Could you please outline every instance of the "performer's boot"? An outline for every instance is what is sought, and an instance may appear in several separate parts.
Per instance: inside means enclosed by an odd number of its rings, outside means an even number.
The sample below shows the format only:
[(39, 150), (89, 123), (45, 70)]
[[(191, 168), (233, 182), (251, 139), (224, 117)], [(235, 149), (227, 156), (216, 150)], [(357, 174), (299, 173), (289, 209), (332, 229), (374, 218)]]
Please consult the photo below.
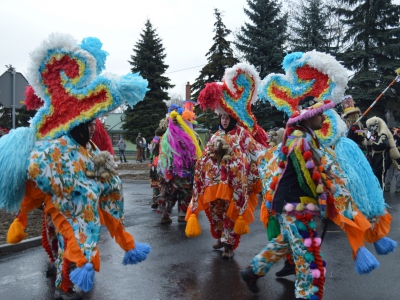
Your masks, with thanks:
[(224, 247), (224, 245), (219, 238), (213, 245), (213, 249), (220, 249)]
[(233, 247), (234, 246), (224, 243), (224, 250), (222, 254), (222, 257), (225, 258), (229, 259), (233, 257), (234, 256)]
[(252, 267), (248, 266), (245, 270), (243, 270), (240, 272), (242, 279), (246, 282), (247, 286), (251, 292), (255, 293), (255, 294), (259, 292), (259, 289), (257, 285), (257, 281), (261, 276), (256, 275), (253, 271)]
[(296, 273), (295, 269), (295, 265), (294, 263), (290, 263), (286, 260), (285, 259), (284, 267), (279, 271), (274, 274), (278, 277), (283, 277), (291, 275), (295, 275)]

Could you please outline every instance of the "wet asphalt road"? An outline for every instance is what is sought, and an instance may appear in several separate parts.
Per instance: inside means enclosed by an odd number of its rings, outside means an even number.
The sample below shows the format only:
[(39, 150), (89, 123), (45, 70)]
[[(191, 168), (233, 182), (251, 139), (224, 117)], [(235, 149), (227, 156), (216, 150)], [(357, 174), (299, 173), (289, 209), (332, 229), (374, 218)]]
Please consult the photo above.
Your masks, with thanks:
[[(124, 184), (126, 229), (132, 234), (136, 241), (149, 243), (153, 248), (147, 260), (137, 265), (129, 266), (122, 266), (123, 252), (110, 237), (107, 230), (103, 228), (100, 242), (101, 260), (101, 271), (95, 275), (95, 283), (92, 291), (84, 295), (84, 299), (108, 300), (113, 299), (193, 299), (203, 300), (214, 299), (255, 299), (286, 300), (294, 299), (294, 275), (290, 276), (285, 279), (277, 279), (273, 274), (283, 266), (282, 261), (272, 268), (269, 274), (258, 281), (261, 292), (257, 295), (252, 294), (240, 278), (239, 271), (247, 266), (253, 256), (261, 250), (267, 242), (265, 231), (259, 219), (259, 208), (256, 212), (256, 221), (250, 226), (251, 232), (243, 237), (232, 261), (221, 259), (222, 251), (211, 249), (214, 241), (209, 232), (209, 225), (204, 213), (200, 213), (200, 221), (203, 231), (202, 235), (196, 238), (187, 238), (184, 233), (185, 225), (177, 222), (177, 213), (174, 208), (173, 224), (167, 225), (159, 224), (160, 216), (150, 208), (151, 190), (148, 183), (143, 181), (139, 182), (128, 181)], [(353, 300), (400, 299), (400, 250), (385, 256), (376, 256), (382, 265), (370, 274), (361, 276), (354, 271), (350, 248), (344, 233), (333, 224), (330, 223), (322, 248), (327, 264), (327, 276), (324, 299), (331, 300), (340, 300), (349, 299)], [(54, 289), (54, 278), (46, 278), (47, 257), (44, 250), (38, 247), (16, 254), (0, 257), (0, 299), (53, 299)], [(389, 237), (400, 242), (400, 194), (386, 194), (390, 212), (393, 216), (392, 229)], [(375, 253), (372, 245), (366, 245), (371, 252)]]

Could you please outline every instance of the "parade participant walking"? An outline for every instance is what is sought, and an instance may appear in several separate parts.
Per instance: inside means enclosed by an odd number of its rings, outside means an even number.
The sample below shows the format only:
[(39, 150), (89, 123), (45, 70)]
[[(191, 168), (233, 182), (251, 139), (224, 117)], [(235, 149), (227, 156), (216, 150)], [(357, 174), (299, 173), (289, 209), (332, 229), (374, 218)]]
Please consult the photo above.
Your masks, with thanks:
[(194, 168), (197, 159), (202, 154), (195, 134), (192, 128), (188, 126), (180, 114), (174, 110), (170, 114), (168, 127), (160, 142), (160, 150), (157, 167), (160, 183), (160, 190), (161, 194), (158, 200), (158, 212), (162, 214), (161, 224), (168, 224), (172, 222), (170, 216), (173, 207), (177, 204), (178, 210), (178, 222), (185, 222), (186, 211), (192, 196)]
[(142, 162), (143, 158), (142, 159), (143, 147), (143, 141), (140, 131), (136, 139), (136, 149), (137, 153), (136, 158), (136, 162)]
[[(92, 120), (126, 103), (132, 106), (143, 99), (147, 89), (147, 81), (137, 74), (129, 74), (118, 79), (98, 76), (104, 68), (107, 54), (101, 47), (102, 43), (97, 38), (85, 38), (79, 46), (71, 36), (62, 34), (54, 34), (30, 55), (33, 59), (28, 78), (35, 95), (45, 102), (33, 119), (30, 128), (19, 128), (11, 132), (9, 138), (2, 138), (0, 144), (0, 167), (5, 173), (0, 173), (0, 209), (4, 208), (8, 211), (15, 211), (21, 208), (21, 221), (18, 217), (10, 227), (7, 238), (16, 243), (22, 240), (25, 236), (23, 231), (28, 221), (23, 217), (29, 211), (44, 204), (44, 213), (50, 215), (57, 232), (58, 250), (56, 261), (57, 273), (55, 299), (81, 299), (74, 289), (74, 284), (86, 293), (92, 289), (94, 280), (94, 272), (100, 270), (100, 254), (98, 248), (98, 243), (100, 236), (100, 220), (106, 225), (111, 235), (125, 252), (123, 264), (134, 264), (144, 260), (151, 249), (148, 245), (135, 243), (132, 236), (123, 227), (123, 199), (120, 179), (112, 171), (105, 177), (108, 164), (113, 163), (112, 156), (106, 151), (107, 160), (101, 158), (96, 147), (87, 147), (92, 131)], [(3, 165), (3, 156), (10, 158), (15, 163)], [(67, 111), (65, 107), (75, 107)]]
[(126, 164), (127, 162), (125, 155), (126, 144), (123, 138), (120, 138), (119, 142), (118, 142), (117, 146), (119, 150), (119, 152), (120, 162), (123, 163), (123, 160)]
[[(395, 190), (396, 193), (400, 193), (400, 175), (399, 164), (397, 160), (393, 161), (390, 167), (387, 172), (385, 180), (385, 186), (384, 191), (389, 193), (391, 184), (393, 177), (395, 177), (395, 183), (396, 181)], [(400, 140), (399, 129), (394, 127), (391, 130), (397, 149), (400, 150)]]
[[(258, 127), (255, 117), (252, 113), (250, 104), (254, 101), (259, 79), (258, 75), (253, 66), (243, 64), (239, 64), (226, 70), (222, 84), (215, 83), (209, 84), (201, 91), (198, 102), (202, 109), (211, 108), (218, 114), (220, 121), (220, 128), (211, 138), (206, 145), (201, 158), (197, 161), (194, 182), (193, 197), (186, 218), (188, 222), (185, 233), (190, 237), (200, 234), (197, 214), (203, 209), (210, 222), (212, 236), (216, 239), (213, 249), (224, 249), (221, 257), (229, 259), (234, 256), (234, 251), (240, 243), (240, 236), (249, 232), (249, 225), (254, 219), (254, 212), (258, 199), (258, 194), (261, 190), (261, 184), (256, 164), (257, 154), (264, 147), (252, 136), (257, 132), (261, 142), (267, 143), (267, 134)], [(239, 83), (244, 87), (240, 92), (235, 93), (228, 88), (235, 86)], [(234, 101), (237, 105), (231, 106)]]
[(325, 264), (320, 252), (321, 239), (316, 237), (314, 216), (318, 214), (317, 206), (322, 205), (328, 209), (328, 213), (334, 214), (334, 207), (331, 203), (335, 188), (332, 175), (321, 166), (321, 152), (319, 148), (319, 143), (314, 131), (321, 129), (324, 119), (323, 111), (336, 106), (332, 101), (321, 101), (311, 96), (307, 96), (299, 102), (299, 111), (289, 119), (283, 142), (285, 146), (281, 148), (282, 158), (279, 164), (283, 171), (278, 180), (270, 187), (274, 190), (272, 208), (276, 213), (276, 217), (280, 224), (281, 234), (276, 238), (271, 240), (264, 250), (253, 258), (248, 268), (241, 272), (243, 278), (252, 292), (258, 292), (257, 279), (267, 273), (272, 265), (292, 252), (297, 269), (295, 287), (295, 294), (298, 299), (307, 299), (316, 294), (318, 300), (322, 298), (325, 278)]
[(355, 122), (359, 119), (361, 112), (359, 108), (354, 106), (354, 102), (351, 95), (346, 95), (342, 101), (343, 111), (342, 118), (344, 119), (348, 129), (347, 137), (354, 141), (366, 155), (367, 151), (367, 145), (366, 134), (363, 124), (360, 122)]
[(374, 140), (371, 144), (372, 151), (370, 163), (373, 171), (375, 175), (378, 179), (382, 189), (384, 189), (384, 185), (386, 173), (392, 163), (392, 160), (396, 160), (400, 158), (400, 154), (396, 146), (395, 141), (392, 134), (388, 128), (386, 124), (381, 118), (377, 117), (372, 117), (366, 121), (367, 128), (373, 134)]

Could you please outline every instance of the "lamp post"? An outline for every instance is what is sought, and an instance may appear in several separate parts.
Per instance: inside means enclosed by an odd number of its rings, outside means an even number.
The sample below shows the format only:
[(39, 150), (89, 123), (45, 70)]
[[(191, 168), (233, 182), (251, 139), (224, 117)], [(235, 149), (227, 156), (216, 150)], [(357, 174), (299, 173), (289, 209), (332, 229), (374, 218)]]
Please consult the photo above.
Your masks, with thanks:
[(16, 72), (14, 66), (13, 68), (11, 64), (5, 67), (9, 68), (6, 70), (12, 74), (12, 128), (15, 129), (15, 123), (16, 113), (15, 109), (16, 105), (15, 100), (15, 78)]

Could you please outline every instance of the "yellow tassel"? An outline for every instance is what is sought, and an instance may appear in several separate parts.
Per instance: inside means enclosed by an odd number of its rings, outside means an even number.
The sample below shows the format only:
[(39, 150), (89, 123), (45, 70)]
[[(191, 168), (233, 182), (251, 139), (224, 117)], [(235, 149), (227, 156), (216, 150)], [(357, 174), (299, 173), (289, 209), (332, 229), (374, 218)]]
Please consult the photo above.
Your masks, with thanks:
[(10, 226), (10, 227), (7, 234), (7, 243), (14, 244), (21, 242), (26, 236), (28, 236), (29, 235), (24, 232), (24, 228), (22, 224), (19, 219), (20, 218), (16, 218)]
[(316, 189), (316, 191), (319, 195), (320, 194), (323, 192), (323, 186), (320, 184), (319, 184)]
[(399, 75), (400, 75), (400, 68), (399, 68), (395, 70), (396, 74)]
[(189, 218), (187, 222), (185, 232), (188, 237), (196, 237), (200, 235), (201, 233), (201, 228), (198, 220), (196, 214), (192, 213)]
[(243, 218), (243, 216), (239, 216), (236, 221), (234, 227), (234, 232), (237, 234), (241, 235), (246, 234), (250, 232), (250, 230), (249, 226), (248, 226)]

